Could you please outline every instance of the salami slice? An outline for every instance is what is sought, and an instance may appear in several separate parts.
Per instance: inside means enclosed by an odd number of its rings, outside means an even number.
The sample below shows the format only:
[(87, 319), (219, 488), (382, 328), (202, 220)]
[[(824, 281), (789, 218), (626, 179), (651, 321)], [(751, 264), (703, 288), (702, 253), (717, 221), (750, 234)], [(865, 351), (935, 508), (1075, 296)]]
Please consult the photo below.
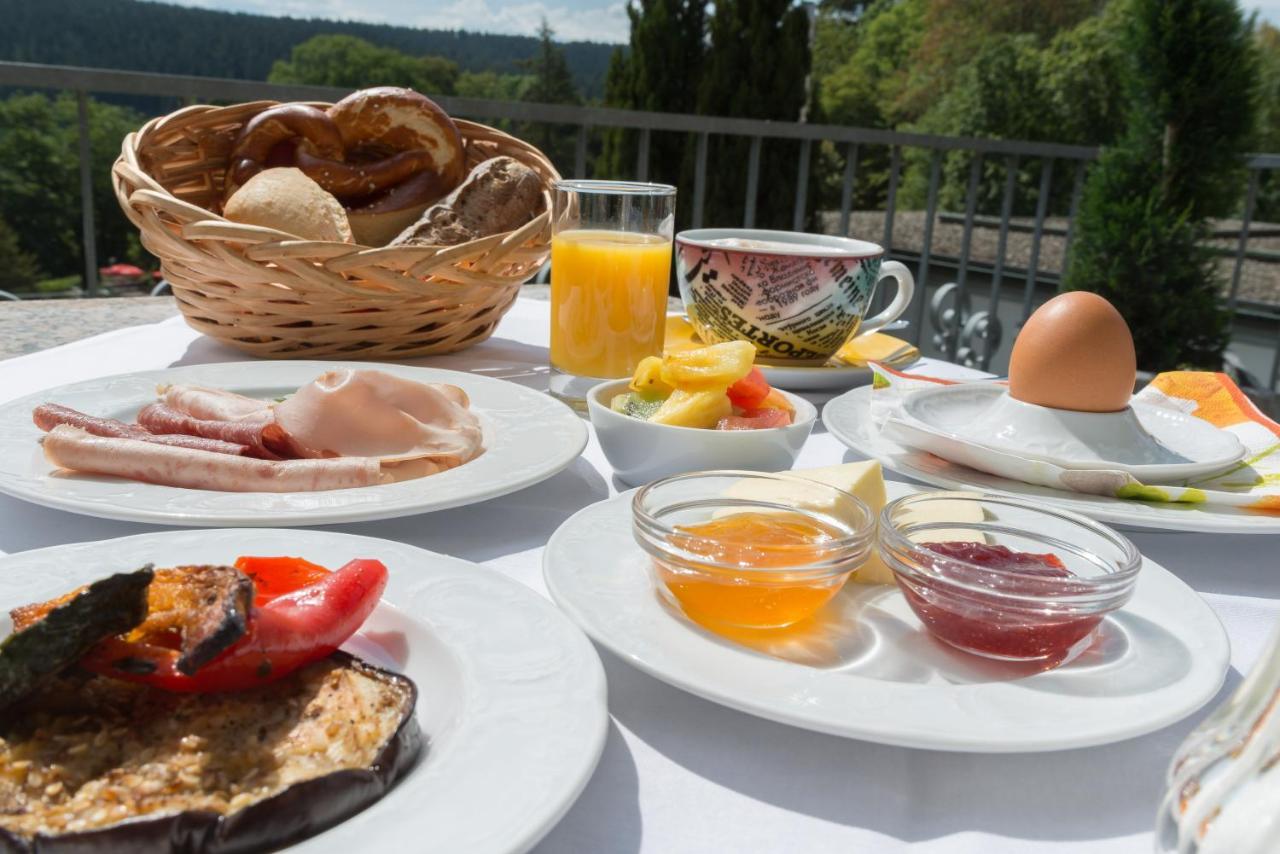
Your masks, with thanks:
[(249, 447), (248, 455), (267, 460), (281, 460), (282, 456), (264, 443), (264, 424), (245, 421), (225, 421), (200, 419), (185, 414), (163, 403), (157, 402), (144, 407), (137, 416), (139, 425), (154, 434), (171, 434), (178, 433), (244, 445)]
[(33, 420), (37, 427), (47, 432), (60, 425), (67, 425), (79, 428), (90, 434), (103, 437), (128, 438), (163, 445), (241, 456), (247, 455), (250, 450), (249, 445), (184, 434), (153, 434), (137, 424), (131, 424), (114, 419), (96, 417), (56, 404), (42, 404), (32, 411)]

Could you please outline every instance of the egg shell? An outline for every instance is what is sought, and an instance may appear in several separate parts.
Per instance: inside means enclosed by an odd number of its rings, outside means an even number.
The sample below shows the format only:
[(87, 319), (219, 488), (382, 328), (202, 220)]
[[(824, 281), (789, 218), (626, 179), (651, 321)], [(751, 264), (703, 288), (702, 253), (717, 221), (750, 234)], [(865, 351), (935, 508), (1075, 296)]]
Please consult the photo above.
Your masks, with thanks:
[(1132, 396), (1136, 377), (1136, 358), (1132, 335), (1123, 317), (1105, 298), (1089, 292), (1068, 292), (1049, 300), (1032, 314), (1016, 339), (1010, 359), (1009, 390), (1011, 396), (1026, 403), (1066, 410), (1089, 412), (1110, 412), (1124, 409)]

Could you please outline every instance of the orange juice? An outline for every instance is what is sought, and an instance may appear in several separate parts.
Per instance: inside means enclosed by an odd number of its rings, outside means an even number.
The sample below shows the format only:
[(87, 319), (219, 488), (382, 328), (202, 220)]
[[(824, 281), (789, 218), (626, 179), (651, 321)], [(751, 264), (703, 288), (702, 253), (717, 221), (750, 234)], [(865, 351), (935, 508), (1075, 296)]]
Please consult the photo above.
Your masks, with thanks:
[[(842, 533), (796, 512), (743, 512), (700, 524), (677, 527), (672, 542), (687, 552), (697, 553), (721, 565), (715, 568), (695, 563), (683, 566), (656, 561), (659, 579), (689, 617), (703, 624), (758, 628), (787, 626), (812, 615), (840, 591), (848, 574), (816, 577), (805, 569), (814, 562), (830, 557), (830, 543)], [(743, 568), (740, 572), (725, 568), (726, 564)]]
[(582, 229), (555, 234), (552, 243), (551, 302), (551, 363), (557, 369), (574, 375), (607, 378), (629, 377), (643, 357), (662, 354), (671, 256), (671, 240), (657, 235), (614, 231)]

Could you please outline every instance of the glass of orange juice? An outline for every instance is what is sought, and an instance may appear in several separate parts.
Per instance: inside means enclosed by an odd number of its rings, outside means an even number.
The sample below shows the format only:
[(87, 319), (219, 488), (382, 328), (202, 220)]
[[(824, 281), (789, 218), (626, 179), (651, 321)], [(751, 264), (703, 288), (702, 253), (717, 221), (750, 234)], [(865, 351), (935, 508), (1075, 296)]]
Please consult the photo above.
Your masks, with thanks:
[(551, 258), (551, 393), (578, 409), (585, 407), (586, 390), (600, 381), (630, 376), (643, 357), (662, 354), (674, 227), (675, 188), (670, 185), (616, 181), (564, 180), (555, 185), (553, 234)]

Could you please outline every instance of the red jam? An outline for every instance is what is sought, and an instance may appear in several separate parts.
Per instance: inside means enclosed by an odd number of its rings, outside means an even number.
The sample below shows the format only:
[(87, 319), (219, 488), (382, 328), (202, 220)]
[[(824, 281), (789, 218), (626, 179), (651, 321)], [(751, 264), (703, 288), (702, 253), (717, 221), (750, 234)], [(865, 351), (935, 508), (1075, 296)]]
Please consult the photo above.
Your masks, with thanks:
[[(919, 576), (912, 580), (900, 577), (900, 585), (909, 604), (927, 628), (942, 641), (967, 651), (992, 658), (1062, 663), (1087, 647), (1103, 615), (1073, 613), (1073, 607), (1054, 604), (1057, 597), (1086, 591), (1084, 587), (1063, 582), (1076, 576), (1054, 555), (1017, 552), (1002, 546), (971, 542), (922, 543), (921, 546), (942, 557), (965, 562), (999, 572), (968, 572), (945, 560), (933, 565), (935, 575)], [(1021, 601), (1008, 601), (1008, 595), (1023, 597)], [(1033, 602), (1042, 596), (1043, 606)]]

